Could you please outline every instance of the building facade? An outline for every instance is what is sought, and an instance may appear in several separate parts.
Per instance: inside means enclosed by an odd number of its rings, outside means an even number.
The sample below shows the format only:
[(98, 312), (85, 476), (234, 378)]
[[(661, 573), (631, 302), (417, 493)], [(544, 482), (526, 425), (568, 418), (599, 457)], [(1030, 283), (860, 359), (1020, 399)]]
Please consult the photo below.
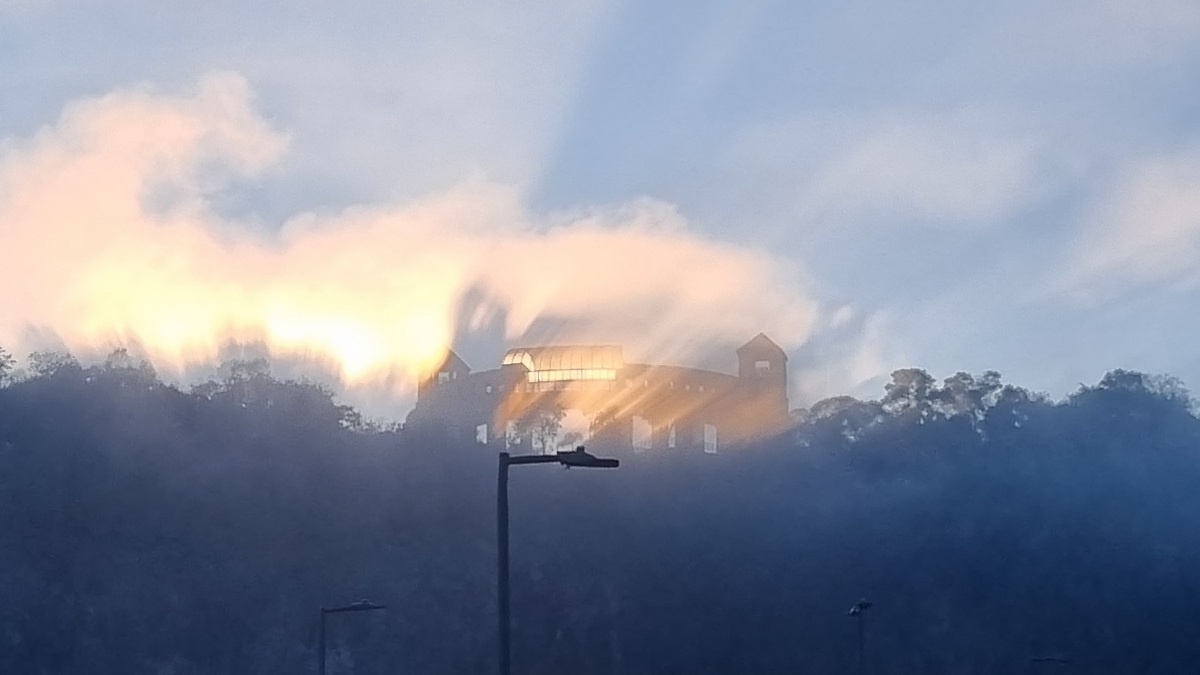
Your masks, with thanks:
[(552, 437), (562, 441), (561, 423), (565, 414), (586, 420), (586, 430), (577, 431), (591, 446), (609, 449), (630, 448), (637, 450), (673, 449), (715, 452), (723, 445), (741, 443), (782, 430), (788, 424), (787, 357), (782, 349), (761, 333), (736, 350), (737, 374), (676, 366), (626, 362), (620, 345), (585, 345), (526, 347), (508, 350), (499, 368), (475, 372), (454, 352), (449, 352), (442, 365), (419, 381), (417, 404), (408, 417), (408, 424), (436, 424), (462, 435), (473, 435), (478, 442), (503, 448), (523, 444), (534, 451), (552, 452)]

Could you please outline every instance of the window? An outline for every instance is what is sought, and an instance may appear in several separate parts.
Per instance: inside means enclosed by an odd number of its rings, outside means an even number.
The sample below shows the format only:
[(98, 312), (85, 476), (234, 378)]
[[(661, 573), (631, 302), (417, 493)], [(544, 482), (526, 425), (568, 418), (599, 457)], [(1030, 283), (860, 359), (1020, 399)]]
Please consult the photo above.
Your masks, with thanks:
[(439, 384), (443, 384), (450, 381), (450, 373), (446, 371), (442, 371), (438, 373), (437, 380)]
[(488, 443), (488, 425), (485, 423), (476, 426), (476, 442), (485, 445)]
[(755, 362), (755, 370), (757, 375), (761, 377), (767, 375), (771, 369), (771, 365), (769, 361), (761, 360)]
[(550, 382), (580, 380), (616, 380), (616, 369), (573, 369), (571, 370), (542, 370), (532, 371), (526, 374), (527, 382)]
[(490, 395), (493, 391), (493, 386), (489, 384), (485, 386), (485, 393)]
[(669, 428), (668, 436), (667, 441), (667, 448), (674, 449), (676, 446), (676, 427), (672, 424)]
[(710, 424), (704, 424), (704, 452), (708, 454), (716, 454), (718, 447), (717, 429), (716, 425)]

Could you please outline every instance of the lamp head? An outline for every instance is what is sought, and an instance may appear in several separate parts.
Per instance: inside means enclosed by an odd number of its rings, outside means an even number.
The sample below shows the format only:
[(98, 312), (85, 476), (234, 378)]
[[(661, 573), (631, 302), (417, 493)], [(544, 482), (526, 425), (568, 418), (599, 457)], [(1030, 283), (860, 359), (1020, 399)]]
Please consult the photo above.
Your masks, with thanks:
[(857, 616), (861, 614), (872, 606), (872, 603), (864, 599), (858, 602), (849, 610), (848, 615), (851, 616)]
[(619, 460), (608, 458), (598, 458), (585, 451), (584, 446), (577, 446), (575, 450), (566, 452), (558, 452), (557, 457), (559, 462), (566, 467), (615, 468), (619, 466)]

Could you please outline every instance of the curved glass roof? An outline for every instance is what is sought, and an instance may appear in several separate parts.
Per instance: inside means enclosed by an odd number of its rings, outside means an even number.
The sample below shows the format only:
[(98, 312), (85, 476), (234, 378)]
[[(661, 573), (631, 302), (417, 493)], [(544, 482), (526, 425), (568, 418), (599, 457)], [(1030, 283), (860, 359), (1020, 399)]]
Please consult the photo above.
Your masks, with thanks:
[(622, 348), (617, 345), (597, 345), (593, 346), (555, 346), (514, 348), (508, 351), (502, 361), (503, 365), (523, 364), (531, 372), (569, 370), (573, 371), (592, 370), (616, 370), (624, 367)]

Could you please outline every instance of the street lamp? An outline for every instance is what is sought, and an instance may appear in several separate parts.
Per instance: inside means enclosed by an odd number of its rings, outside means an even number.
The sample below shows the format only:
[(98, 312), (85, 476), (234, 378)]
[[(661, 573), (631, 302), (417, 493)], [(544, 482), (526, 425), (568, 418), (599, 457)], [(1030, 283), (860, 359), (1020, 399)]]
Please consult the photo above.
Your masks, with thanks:
[(865, 674), (866, 670), (865, 653), (865, 614), (866, 610), (872, 607), (872, 603), (864, 599), (858, 602), (848, 611), (847, 616), (857, 617), (858, 629), (858, 656), (859, 670), (860, 674)]
[(318, 671), (320, 675), (325, 675), (326, 671), (326, 616), (330, 614), (361, 611), (384, 610), (385, 606), (372, 603), (365, 598), (357, 602), (341, 607), (330, 608), (320, 607), (319, 648), (318, 652), (319, 666)]
[(578, 446), (574, 451), (557, 453), (552, 455), (525, 455), (511, 456), (506, 452), (499, 453), (497, 501), (498, 577), (498, 603), (500, 675), (510, 675), (510, 631), (509, 542), (508, 468), (512, 465), (555, 463), (568, 467), (603, 468), (616, 468), (620, 464), (617, 459), (598, 458), (586, 452), (583, 446)]

